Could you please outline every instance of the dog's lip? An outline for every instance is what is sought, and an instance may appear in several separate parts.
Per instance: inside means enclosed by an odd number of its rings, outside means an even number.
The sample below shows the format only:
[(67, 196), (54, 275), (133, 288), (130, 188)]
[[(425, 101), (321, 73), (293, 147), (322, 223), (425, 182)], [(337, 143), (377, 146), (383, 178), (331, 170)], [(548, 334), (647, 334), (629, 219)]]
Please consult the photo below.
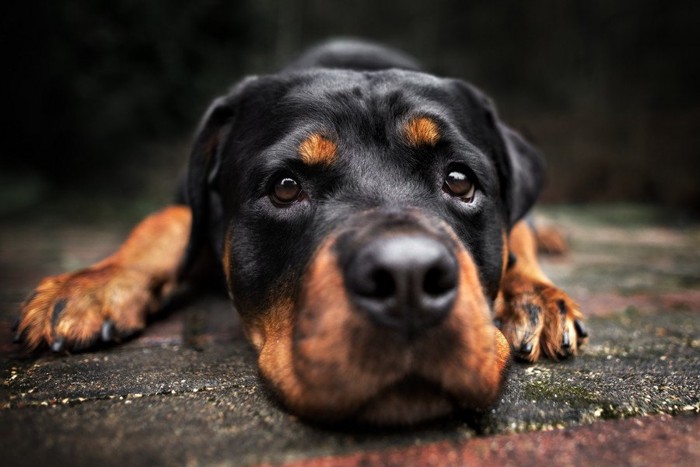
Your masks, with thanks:
[(451, 413), (459, 405), (451, 394), (446, 391), (439, 382), (435, 382), (417, 373), (410, 373), (389, 384), (371, 397), (360, 407), (352, 418), (357, 420), (375, 424), (408, 425), (441, 417)]

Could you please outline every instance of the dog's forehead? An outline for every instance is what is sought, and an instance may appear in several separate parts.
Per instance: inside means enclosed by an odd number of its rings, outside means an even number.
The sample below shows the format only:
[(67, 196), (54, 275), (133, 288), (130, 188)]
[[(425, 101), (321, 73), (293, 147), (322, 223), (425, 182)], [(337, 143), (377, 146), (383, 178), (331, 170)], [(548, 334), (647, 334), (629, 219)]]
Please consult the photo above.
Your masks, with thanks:
[(284, 79), (290, 84), (290, 97), (302, 98), (306, 95), (314, 100), (327, 96), (331, 98), (344, 93), (360, 99), (368, 97), (379, 98), (396, 95), (397, 90), (407, 94), (419, 95), (421, 91), (428, 91), (432, 89), (444, 89), (445, 80), (430, 74), (420, 72), (394, 69), (364, 72), (351, 70), (329, 69), (317, 69), (304, 72), (296, 72), (288, 74)]
[(390, 121), (411, 114), (438, 114), (448, 112), (448, 105), (451, 101), (449, 88), (444, 80), (424, 73), (393, 69), (373, 72), (358, 72), (346, 70), (314, 70), (310, 72), (290, 75), (284, 81), (289, 83), (286, 95), (276, 103), (282, 114), (294, 116), (298, 119), (313, 119), (324, 121), (330, 125), (345, 127), (356, 125), (372, 120)]
[(413, 115), (431, 115), (435, 119), (456, 120), (450, 116), (463, 112), (456, 101), (454, 88), (450, 80), (423, 73), (395, 69), (369, 72), (360, 72), (348, 70), (314, 69), (301, 72), (288, 72), (260, 77), (244, 89), (243, 103), (238, 122), (246, 126), (246, 133), (256, 135), (269, 140), (280, 134), (287, 134), (303, 126), (325, 127), (329, 131), (341, 130), (345, 136), (352, 131), (365, 135), (379, 131), (395, 132), (394, 124)]
[(332, 161), (336, 146), (344, 144), (357, 148), (369, 146), (394, 147), (401, 144), (434, 146), (439, 140), (478, 152), (471, 135), (482, 130), (476, 125), (469, 126), (464, 122), (479, 120), (468, 116), (483, 114), (483, 108), (476, 99), (462, 99), (454, 81), (419, 72), (394, 69), (368, 72), (316, 69), (302, 72), (291, 72), (263, 77), (247, 89), (244, 101), (248, 103), (240, 114), (238, 122), (245, 136), (234, 136), (250, 148), (270, 148), (281, 146), (286, 154), (294, 147), (302, 159), (313, 162), (321, 161), (325, 163)]

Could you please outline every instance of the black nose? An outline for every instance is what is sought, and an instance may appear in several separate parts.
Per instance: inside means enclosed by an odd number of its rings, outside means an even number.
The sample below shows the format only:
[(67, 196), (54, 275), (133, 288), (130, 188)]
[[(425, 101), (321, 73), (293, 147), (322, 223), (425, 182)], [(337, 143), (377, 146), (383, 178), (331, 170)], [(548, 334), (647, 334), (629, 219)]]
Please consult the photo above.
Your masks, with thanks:
[(457, 292), (458, 280), (458, 270), (456, 258), (442, 242), (427, 236), (416, 234), (377, 238), (359, 249), (345, 268), (346, 285), (351, 299), (357, 308), (367, 313), (371, 320), (378, 324), (396, 329), (412, 339), (422, 331), (438, 324), (445, 318), (453, 306)]

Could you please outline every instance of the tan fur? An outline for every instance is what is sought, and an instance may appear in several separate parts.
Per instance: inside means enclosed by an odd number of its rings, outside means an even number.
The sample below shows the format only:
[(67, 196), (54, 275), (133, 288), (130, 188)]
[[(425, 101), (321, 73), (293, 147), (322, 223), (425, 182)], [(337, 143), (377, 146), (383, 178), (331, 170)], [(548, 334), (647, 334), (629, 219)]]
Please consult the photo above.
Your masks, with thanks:
[(233, 233), (231, 228), (226, 230), (223, 249), (222, 266), (228, 288), (231, 290), (233, 264), (231, 247), (232, 249), (232, 237)]
[[(565, 331), (569, 334), (571, 348), (568, 352), (575, 355), (585, 340), (577, 338), (573, 320), (582, 319), (582, 315), (577, 304), (564, 292), (553, 284), (540, 268), (537, 257), (537, 243), (536, 238), (530, 227), (522, 220), (514, 226), (509, 236), (509, 249), (516, 257), (516, 263), (504, 274), (499, 295), (496, 302), (496, 318), (502, 322), (501, 330), (516, 352), (525, 341), (533, 344), (532, 352), (524, 358), (530, 361), (535, 361), (542, 357), (557, 359), (565, 355), (562, 345), (563, 335)], [(534, 308), (540, 312), (538, 316), (531, 313)], [(559, 303), (564, 305), (564, 314), (560, 310)]]
[(568, 250), (568, 246), (566, 238), (559, 229), (549, 226), (538, 226), (535, 233), (537, 242), (538, 252), (554, 255), (564, 255)]
[[(68, 347), (79, 347), (91, 343), (99, 337), (104, 320), (112, 320), (118, 333), (128, 334), (141, 329), (145, 326), (145, 318), (148, 313), (157, 310), (162, 299), (174, 286), (178, 268), (183, 257), (189, 234), (191, 219), (190, 209), (185, 206), (172, 206), (148, 217), (137, 226), (115, 254), (83, 270), (46, 278), (40, 283), (33, 296), (22, 308), (18, 331), (24, 334), (26, 344), (31, 350), (44, 343), (50, 345), (58, 338), (63, 338)], [(54, 309), (63, 306), (63, 310), (54, 317)]]
[(427, 117), (416, 117), (409, 120), (404, 127), (404, 135), (410, 145), (415, 147), (426, 146), (434, 146), (438, 143), (440, 136), (439, 127), (435, 121)]
[(319, 134), (315, 133), (305, 139), (300, 145), (298, 149), (299, 156), (304, 163), (310, 165), (314, 165), (318, 164), (323, 165), (329, 165), (333, 163), (337, 156), (337, 147), (335, 143), (329, 139)]

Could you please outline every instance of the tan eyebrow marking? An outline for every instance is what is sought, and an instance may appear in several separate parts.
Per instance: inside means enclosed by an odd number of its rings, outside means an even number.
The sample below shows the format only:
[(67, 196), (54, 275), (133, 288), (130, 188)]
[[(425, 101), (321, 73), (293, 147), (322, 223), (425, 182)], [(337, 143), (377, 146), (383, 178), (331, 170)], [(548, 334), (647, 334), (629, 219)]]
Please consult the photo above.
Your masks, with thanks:
[(436, 145), (440, 138), (439, 128), (435, 121), (428, 117), (413, 117), (404, 125), (404, 135), (411, 146), (417, 147), (425, 145), (432, 146)]
[(309, 136), (299, 145), (298, 152), (300, 159), (306, 164), (312, 165), (316, 164), (329, 165), (334, 162), (337, 154), (337, 147), (335, 143), (329, 139), (317, 133), (314, 133)]

